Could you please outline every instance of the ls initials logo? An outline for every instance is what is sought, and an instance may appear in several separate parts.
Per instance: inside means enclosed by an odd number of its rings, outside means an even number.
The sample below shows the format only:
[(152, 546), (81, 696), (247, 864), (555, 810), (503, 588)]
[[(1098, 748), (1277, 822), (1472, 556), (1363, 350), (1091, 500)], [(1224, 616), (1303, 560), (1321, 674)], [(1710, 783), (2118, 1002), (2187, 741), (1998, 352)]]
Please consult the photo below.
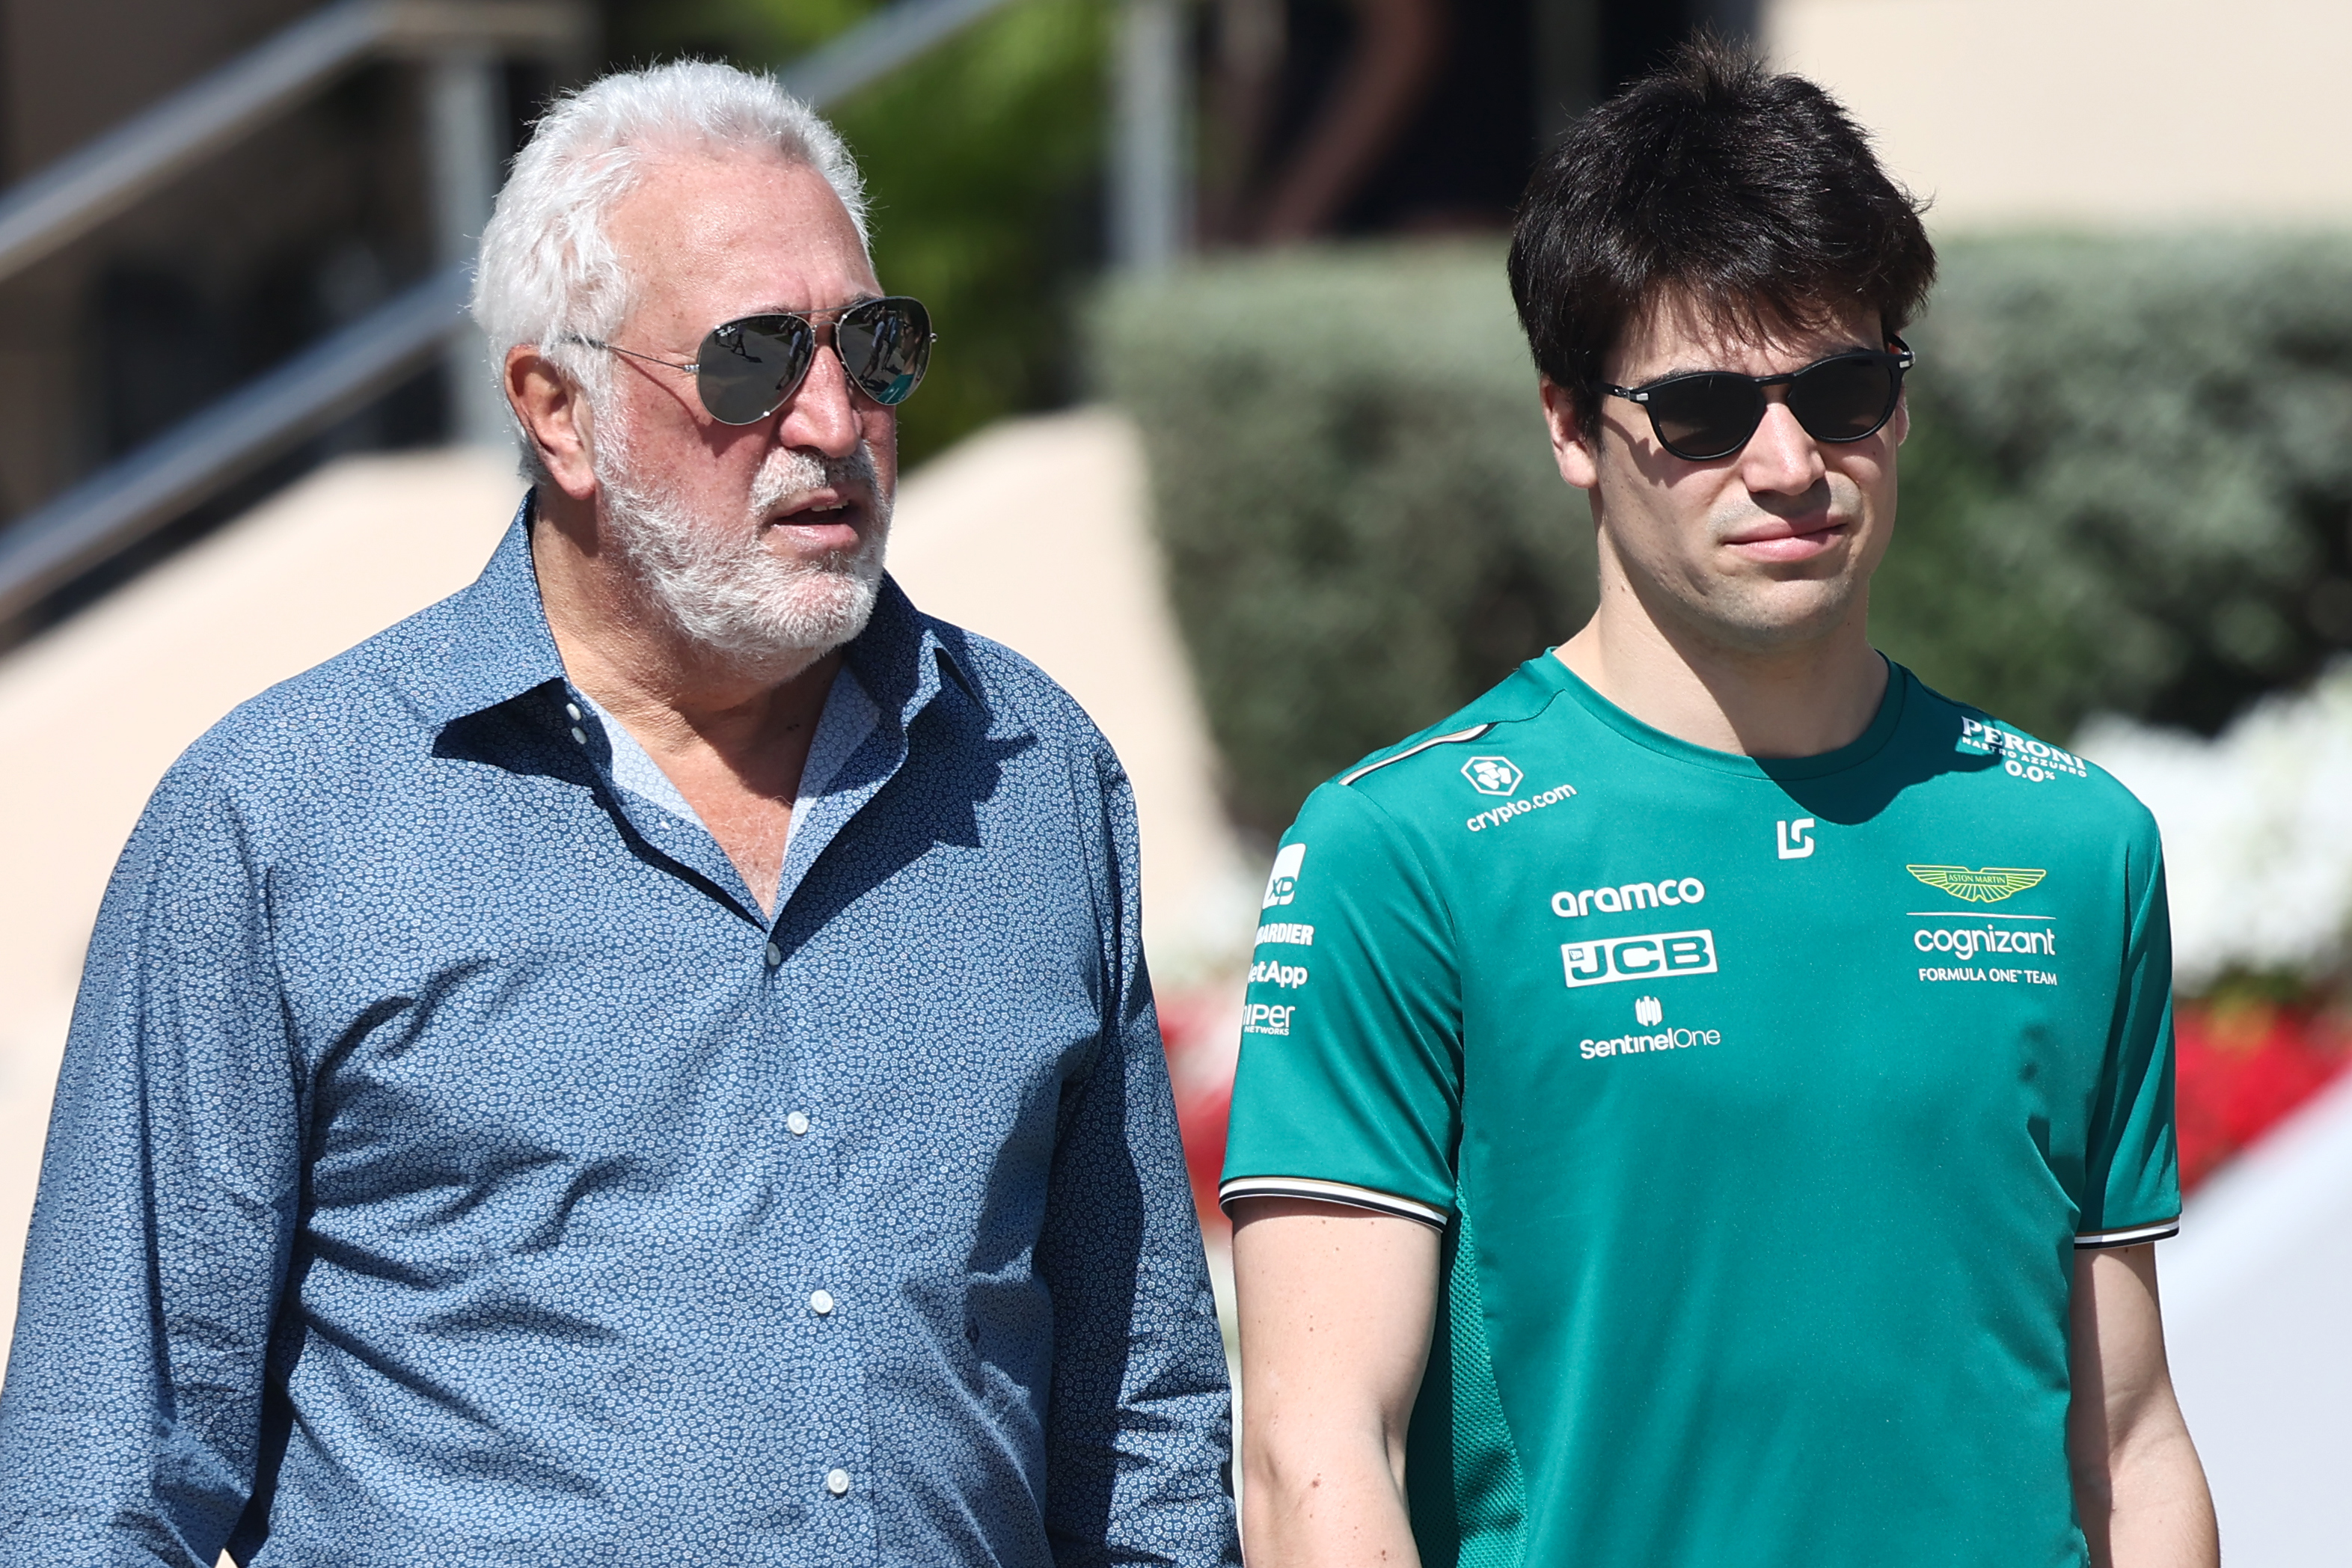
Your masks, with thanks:
[(1808, 858), (1815, 852), (1816, 843), (1810, 836), (1816, 824), (1816, 818), (1803, 817), (1799, 819), (1780, 821), (1776, 824), (1778, 856), (1783, 860)]

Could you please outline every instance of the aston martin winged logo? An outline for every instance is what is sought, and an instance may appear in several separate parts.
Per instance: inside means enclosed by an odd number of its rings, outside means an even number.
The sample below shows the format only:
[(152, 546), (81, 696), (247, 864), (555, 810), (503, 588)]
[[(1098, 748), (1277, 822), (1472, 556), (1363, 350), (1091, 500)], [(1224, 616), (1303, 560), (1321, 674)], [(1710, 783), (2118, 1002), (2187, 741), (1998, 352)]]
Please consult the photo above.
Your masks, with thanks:
[(2047, 876), (2043, 869), (1989, 867), (1978, 869), (1945, 865), (1909, 865), (1905, 868), (1918, 880), (1965, 901), (1982, 903), (2000, 901), (2039, 884)]

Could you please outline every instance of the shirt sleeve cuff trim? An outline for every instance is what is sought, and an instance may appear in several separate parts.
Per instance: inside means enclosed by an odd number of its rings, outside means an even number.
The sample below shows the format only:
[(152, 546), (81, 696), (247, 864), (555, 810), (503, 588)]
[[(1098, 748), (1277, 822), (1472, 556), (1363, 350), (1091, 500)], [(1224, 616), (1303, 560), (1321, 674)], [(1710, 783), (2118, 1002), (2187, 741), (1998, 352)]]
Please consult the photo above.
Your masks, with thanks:
[(1284, 1176), (1253, 1176), (1227, 1180), (1219, 1187), (1219, 1206), (1228, 1209), (1236, 1199), (1257, 1197), (1286, 1197), (1343, 1205), (1406, 1218), (1443, 1229), (1450, 1221), (1448, 1210), (1402, 1196), (1344, 1183), (1310, 1178)]
[(2175, 1237), (2179, 1229), (2179, 1216), (2145, 1226), (2111, 1230), (2078, 1234), (2074, 1238), (2074, 1246), (2079, 1249), (2112, 1247), (2137, 1245)]

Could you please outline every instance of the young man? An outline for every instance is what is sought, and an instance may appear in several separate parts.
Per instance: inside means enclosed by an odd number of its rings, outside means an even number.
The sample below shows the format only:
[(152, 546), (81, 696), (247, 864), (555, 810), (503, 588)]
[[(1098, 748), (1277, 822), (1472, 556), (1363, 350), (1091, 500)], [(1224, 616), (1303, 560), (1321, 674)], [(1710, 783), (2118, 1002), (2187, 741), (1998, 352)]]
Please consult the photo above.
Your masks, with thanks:
[(1458, 715), (1346, 773), (1312, 795), (1276, 861), (1248, 1010), (1223, 1196), (1235, 1217), (1244, 1386), (1245, 1536), (1255, 1565), (1461, 1563), (1695, 1568), (2211, 1564), (2210, 1503), (2165, 1372), (2151, 1242), (2175, 1229), (2167, 916), (2155, 826), (2127, 793), (2078, 760), (1928, 690), (1866, 642), (1867, 584), (1893, 529), (1906, 322), (1931, 284), (1935, 259), (1913, 206), (1874, 163), (1862, 133), (1817, 87), (1701, 47), (1585, 119), (1531, 185), (1510, 268), (1563, 477), (1591, 495), (1602, 590), (1594, 619)]

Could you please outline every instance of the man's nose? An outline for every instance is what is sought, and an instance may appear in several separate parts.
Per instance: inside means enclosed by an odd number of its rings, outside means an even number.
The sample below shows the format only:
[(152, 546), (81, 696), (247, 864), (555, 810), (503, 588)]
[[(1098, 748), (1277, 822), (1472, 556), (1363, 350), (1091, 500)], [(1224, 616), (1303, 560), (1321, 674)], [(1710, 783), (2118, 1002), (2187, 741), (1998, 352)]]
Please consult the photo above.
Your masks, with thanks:
[(1826, 473), (1826, 465), (1817, 441), (1801, 426), (1783, 396), (1768, 399), (1764, 417), (1741, 455), (1742, 476), (1750, 490), (1800, 495), (1811, 489)]
[(829, 341), (819, 345), (805, 377), (782, 410), (779, 438), (788, 447), (814, 449), (828, 457), (845, 458), (856, 449), (862, 435), (855, 392), (839, 356)]

